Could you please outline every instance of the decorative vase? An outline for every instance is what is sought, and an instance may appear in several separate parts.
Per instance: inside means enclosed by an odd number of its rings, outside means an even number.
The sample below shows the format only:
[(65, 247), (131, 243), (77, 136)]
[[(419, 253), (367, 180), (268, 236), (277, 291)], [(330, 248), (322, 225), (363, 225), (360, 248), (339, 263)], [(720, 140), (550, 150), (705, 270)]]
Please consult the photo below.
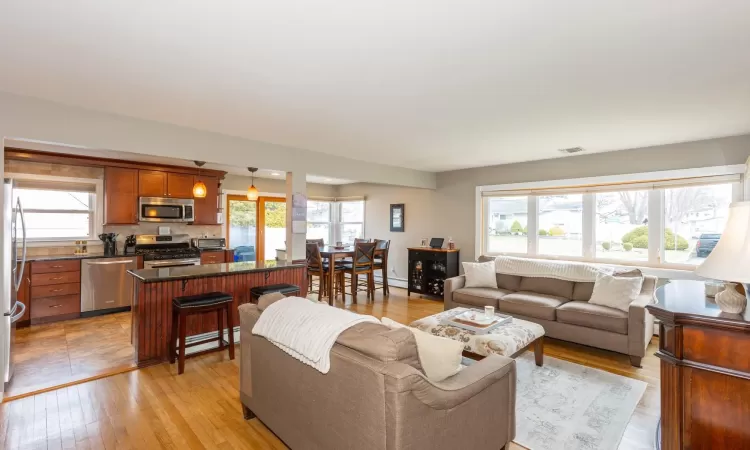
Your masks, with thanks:
[(736, 314), (741, 313), (745, 308), (748, 300), (736, 290), (736, 283), (724, 283), (725, 288), (721, 293), (716, 294), (715, 299), (718, 306), (724, 312)]

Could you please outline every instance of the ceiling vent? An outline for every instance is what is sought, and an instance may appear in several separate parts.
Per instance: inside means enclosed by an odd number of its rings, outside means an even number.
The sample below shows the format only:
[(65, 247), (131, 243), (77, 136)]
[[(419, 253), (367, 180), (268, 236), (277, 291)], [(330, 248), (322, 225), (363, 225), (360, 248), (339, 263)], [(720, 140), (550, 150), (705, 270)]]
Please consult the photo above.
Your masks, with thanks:
[(570, 147), (572, 148), (559, 149), (558, 151), (562, 153), (568, 154), (572, 154), (582, 152), (585, 150), (581, 147)]

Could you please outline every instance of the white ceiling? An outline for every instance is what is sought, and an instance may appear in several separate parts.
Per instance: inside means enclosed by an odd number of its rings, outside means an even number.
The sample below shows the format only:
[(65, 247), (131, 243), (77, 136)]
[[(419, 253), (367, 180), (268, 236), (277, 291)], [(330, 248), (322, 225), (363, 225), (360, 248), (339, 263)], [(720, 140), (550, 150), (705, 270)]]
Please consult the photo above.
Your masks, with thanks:
[[(9, 147), (74, 155), (81, 155), (102, 158), (109, 158), (155, 164), (162, 164), (187, 167), (196, 167), (193, 161), (183, 159), (146, 155), (129, 152), (116, 151), (103, 149), (93, 149), (64, 145), (16, 139), (4, 139), (4, 145)], [(310, 174), (306, 174), (306, 182), (311, 183), (335, 185), (339, 185), (355, 183), (357, 181)], [(250, 177), (250, 173), (247, 168), (211, 163), (206, 163), (203, 167), (207, 169), (223, 170), (230, 174)], [(259, 168), (254, 177), (285, 180), (286, 176), (285, 171), (265, 168)]]
[(750, 129), (750, 1), (744, 0), (565, 0), (483, 0), (461, 2), (426, 0), (335, 1), (145, 1), (114, 2), (97, 0), (55, 1), (4, 0), (0, 6), (0, 90), (121, 114), (392, 165), (434, 171), (556, 157), (560, 148), (583, 146), (589, 153), (747, 133)]

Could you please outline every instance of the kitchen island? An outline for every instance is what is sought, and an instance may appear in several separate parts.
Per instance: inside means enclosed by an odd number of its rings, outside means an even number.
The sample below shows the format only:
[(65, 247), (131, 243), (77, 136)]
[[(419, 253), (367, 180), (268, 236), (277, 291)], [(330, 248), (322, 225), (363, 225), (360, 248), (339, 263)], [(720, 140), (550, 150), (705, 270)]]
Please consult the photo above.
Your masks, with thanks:
[[(134, 287), (132, 310), (132, 340), (135, 351), (135, 359), (138, 366), (143, 367), (168, 361), (168, 347), (171, 330), (172, 300), (175, 297), (220, 291), (232, 295), (234, 299), (232, 328), (239, 326), (239, 315), (236, 309), (241, 305), (250, 301), (249, 289), (254, 287), (274, 284), (285, 283), (299, 286), (303, 297), (307, 295), (306, 267), (304, 263), (288, 263), (281, 261), (266, 261), (261, 263), (251, 262), (226, 263), (127, 271), (133, 277)], [(187, 323), (188, 340), (203, 339), (205, 334), (218, 331), (217, 317), (215, 313), (207, 313), (189, 317)]]

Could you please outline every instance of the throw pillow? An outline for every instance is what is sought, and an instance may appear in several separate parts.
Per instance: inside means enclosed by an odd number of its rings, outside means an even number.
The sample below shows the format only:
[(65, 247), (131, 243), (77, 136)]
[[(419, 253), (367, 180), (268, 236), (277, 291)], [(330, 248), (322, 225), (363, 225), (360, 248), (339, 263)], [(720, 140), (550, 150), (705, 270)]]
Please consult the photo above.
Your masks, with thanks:
[(497, 288), (497, 281), (494, 261), (493, 261), (479, 263), (465, 262), (462, 263), (466, 280), (465, 287), (484, 287)]
[(597, 276), (589, 303), (613, 308), (628, 312), (630, 304), (636, 299), (640, 292), (643, 282), (643, 277), (617, 277), (602, 273)]
[(457, 373), (461, 370), (462, 364), (463, 343), (442, 337), (433, 335), (417, 329), (405, 326), (386, 317), (381, 319), (382, 323), (392, 329), (403, 328), (408, 328), (414, 335), (417, 346), (419, 360), (426, 377), (433, 382), (439, 382)]
[(266, 294), (259, 297), (257, 306), (260, 311), (265, 310), (269, 306), (279, 300), (286, 298), (284, 294), (277, 292)]

